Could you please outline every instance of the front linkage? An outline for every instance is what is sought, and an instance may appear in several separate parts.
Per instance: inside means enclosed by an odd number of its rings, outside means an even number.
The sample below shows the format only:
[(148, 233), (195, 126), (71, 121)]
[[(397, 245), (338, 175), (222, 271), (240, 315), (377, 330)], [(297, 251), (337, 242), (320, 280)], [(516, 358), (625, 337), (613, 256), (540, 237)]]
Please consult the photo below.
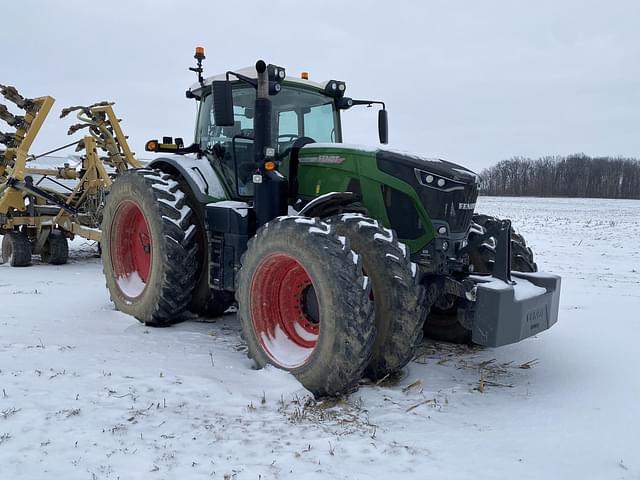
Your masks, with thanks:
[(491, 266), (491, 274), (472, 274), (461, 280), (457, 280), (450, 276), (429, 276), (422, 281), (426, 284), (435, 285), (441, 296), (448, 295), (456, 297), (454, 314), (461, 326), (470, 333), (469, 340), (473, 343), (490, 347), (495, 347), (515, 343), (550, 328), (558, 320), (561, 279), (558, 275), (535, 272), (528, 273), (512, 271), (512, 229), (510, 220), (501, 220), (490, 226), (483, 233), (472, 238), (459, 252), (459, 257), (470, 253), (489, 241), (495, 240), (495, 256)]

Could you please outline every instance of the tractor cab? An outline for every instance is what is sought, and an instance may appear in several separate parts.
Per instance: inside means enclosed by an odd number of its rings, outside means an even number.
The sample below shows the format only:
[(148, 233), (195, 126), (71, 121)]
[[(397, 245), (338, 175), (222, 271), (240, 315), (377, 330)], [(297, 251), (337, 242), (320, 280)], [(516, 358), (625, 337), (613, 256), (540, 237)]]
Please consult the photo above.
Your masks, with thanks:
[[(212, 200), (230, 199), (238, 201), (252, 202), (256, 196), (256, 183), (287, 183), (276, 188), (284, 195), (271, 193), (265, 196), (273, 204), (263, 216), (265, 220), (274, 214), (286, 212), (286, 205), (296, 202), (298, 195), (298, 156), (302, 147), (309, 144), (342, 144), (341, 111), (356, 105), (380, 104), (379, 127), (380, 143), (387, 143), (387, 117), (384, 102), (352, 99), (345, 96), (346, 83), (336, 80), (315, 82), (308, 79), (308, 72), (303, 72), (300, 78), (286, 76), (284, 69), (275, 65), (265, 65), (264, 91), (260, 92), (257, 67), (250, 67), (205, 78), (201, 75), (204, 51), (197, 51), (195, 56), (199, 66), (190, 69), (198, 74), (198, 81), (187, 90), (186, 96), (198, 101), (199, 105), (194, 143), (187, 148), (166, 136), (162, 143), (156, 140), (147, 141), (146, 151), (180, 154), (195, 153), (199, 158), (206, 157), (223, 185), (225, 194)], [(275, 197), (285, 199), (272, 201)]]
[[(223, 126), (216, 124), (214, 112), (214, 95), (212, 87), (202, 89), (195, 140), (199, 150), (209, 157), (224, 177), (230, 189), (239, 198), (253, 197), (254, 192), (253, 175), (257, 169), (254, 150), (256, 90), (252, 86), (238, 82), (232, 89), (233, 125)], [(323, 93), (316, 87), (299, 82), (285, 81), (279, 93), (272, 97), (271, 124), (269, 142), (275, 150), (275, 161), (280, 172), (288, 179), (291, 154), (295, 147), (313, 142), (338, 143), (342, 141), (339, 111), (333, 98)]]

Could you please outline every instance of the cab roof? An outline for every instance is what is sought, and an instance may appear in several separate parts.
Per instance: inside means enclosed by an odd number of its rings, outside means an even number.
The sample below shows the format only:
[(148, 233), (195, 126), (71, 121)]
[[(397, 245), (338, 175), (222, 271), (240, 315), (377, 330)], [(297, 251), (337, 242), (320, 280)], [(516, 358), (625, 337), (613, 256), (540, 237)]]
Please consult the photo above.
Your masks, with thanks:
[[(284, 80), (286, 83), (293, 83), (319, 90), (324, 90), (326, 86), (331, 80), (326, 80), (319, 82), (308, 80), (293, 76), (287, 75)], [(210, 86), (213, 81), (226, 79), (226, 72), (205, 78), (202, 85), (198, 82), (192, 84), (189, 90), (195, 92), (203, 88), (203, 86)], [(257, 78), (257, 73), (254, 65), (240, 69), (233, 70), (233, 71), (240, 74), (253, 79)], [(231, 76), (232, 82), (235, 77)]]

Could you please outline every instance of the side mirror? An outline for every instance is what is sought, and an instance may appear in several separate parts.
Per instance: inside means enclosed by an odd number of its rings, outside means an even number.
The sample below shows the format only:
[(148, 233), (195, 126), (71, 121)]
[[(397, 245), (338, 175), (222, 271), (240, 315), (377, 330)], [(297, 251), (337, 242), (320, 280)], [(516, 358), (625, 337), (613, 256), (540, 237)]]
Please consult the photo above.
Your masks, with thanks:
[(386, 109), (381, 109), (378, 113), (378, 122), (379, 140), (381, 144), (388, 144), (388, 115)]
[(215, 126), (234, 126), (234, 121), (232, 87), (231, 82), (223, 80), (212, 81), (213, 107)]

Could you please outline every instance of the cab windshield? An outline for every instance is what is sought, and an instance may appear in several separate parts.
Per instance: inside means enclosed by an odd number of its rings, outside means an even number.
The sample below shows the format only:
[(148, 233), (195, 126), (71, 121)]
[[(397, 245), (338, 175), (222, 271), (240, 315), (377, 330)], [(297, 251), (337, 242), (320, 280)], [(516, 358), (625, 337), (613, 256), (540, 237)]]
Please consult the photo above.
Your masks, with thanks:
[[(202, 101), (196, 137), (201, 150), (207, 152), (214, 152), (220, 161), (221, 168), (230, 185), (234, 186), (239, 196), (249, 196), (253, 194), (253, 186), (251, 179), (255, 169), (253, 149), (255, 88), (248, 86), (241, 86), (233, 89), (234, 117), (234, 126), (220, 127), (215, 125), (213, 116), (211, 95), (206, 96)], [(271, 97), (272, 105), (272, 145), (276, 146), (279, 153), (280, 171), (287, 175), (290, 146), (300, 137), (308, 137), (317, 142), (341, 142), (338, 116), (333, 99), (317, 92), (285, 85), (279, 93)]]

